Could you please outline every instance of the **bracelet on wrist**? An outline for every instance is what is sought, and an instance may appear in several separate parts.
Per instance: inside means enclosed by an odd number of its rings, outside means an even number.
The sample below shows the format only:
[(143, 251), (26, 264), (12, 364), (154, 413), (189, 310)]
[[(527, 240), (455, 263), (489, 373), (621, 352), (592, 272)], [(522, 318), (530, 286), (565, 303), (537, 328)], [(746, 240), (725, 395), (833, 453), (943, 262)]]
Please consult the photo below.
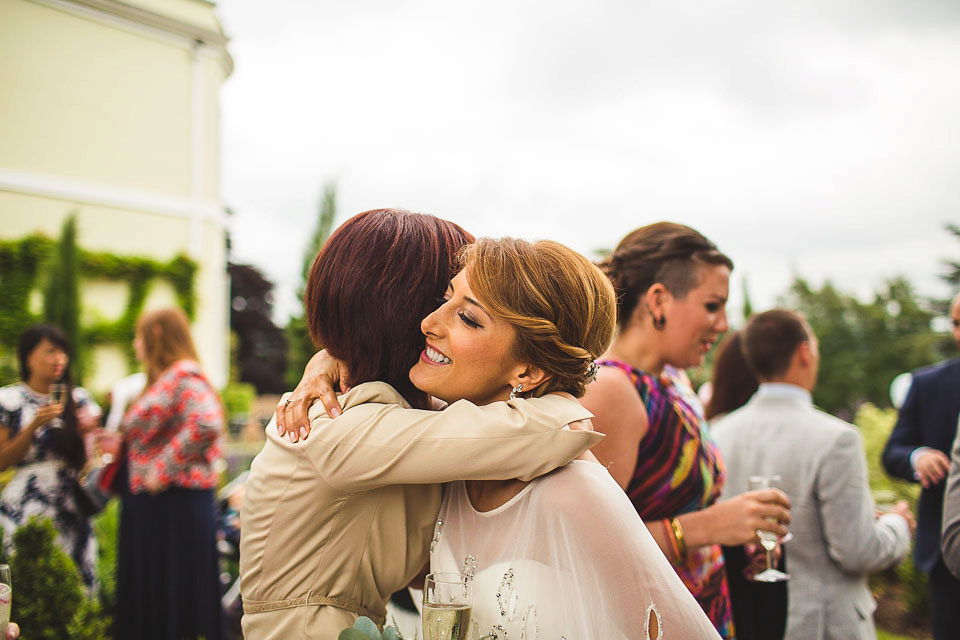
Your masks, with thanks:
[(674, 538), (678, 553), (678, 557), (681, 562), (685, 562), (687, 558), (687, 548), (683, 529), (678, 519), (675, 517), (670, 520), (670, 525), (673, 537)]
[(665, 531), (665, 536), (677, 565), (681, 565), (685, 563), (687, 558), (687, 548), (683, 529), (677, 518), (666, 519), (661, 521)]

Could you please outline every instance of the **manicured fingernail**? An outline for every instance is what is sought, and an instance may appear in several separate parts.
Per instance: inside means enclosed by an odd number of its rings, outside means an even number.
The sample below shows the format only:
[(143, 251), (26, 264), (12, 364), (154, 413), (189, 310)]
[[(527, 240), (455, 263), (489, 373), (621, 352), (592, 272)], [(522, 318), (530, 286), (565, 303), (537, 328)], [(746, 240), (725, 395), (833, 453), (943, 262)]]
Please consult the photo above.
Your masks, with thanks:
[(341, 415), (341, 411), (336, 408), (332, 409), (332, 410), (330, 414), (332, 418), (336, 418)]
[(301, 426), (299, 430), (300, 436), (300, 437), (305, 438), (307, 437), (307, 432), (305, 427)]
[(291, 443), (295, 443), (297, 442), (295, 433), (293, 431), (289, 432), (288, 432), (287, 436)]

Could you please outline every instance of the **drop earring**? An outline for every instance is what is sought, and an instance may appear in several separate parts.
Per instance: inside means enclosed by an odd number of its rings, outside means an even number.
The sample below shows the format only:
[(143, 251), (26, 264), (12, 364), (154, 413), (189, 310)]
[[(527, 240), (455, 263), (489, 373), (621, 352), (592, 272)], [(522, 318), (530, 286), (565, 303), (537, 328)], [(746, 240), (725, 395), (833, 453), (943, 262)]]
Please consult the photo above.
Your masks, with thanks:
[(647, 305), (648, 313), (650, 314), (652, 326), (657, 330), (663, 330), (665, 326), (665, 317), (662, 313), (659, 317), (655, 315), (652, 309), (648, 303)]
[(514, 399), (523, 391), (523, 387), (522, 382), (511, 389), (509, 399)]

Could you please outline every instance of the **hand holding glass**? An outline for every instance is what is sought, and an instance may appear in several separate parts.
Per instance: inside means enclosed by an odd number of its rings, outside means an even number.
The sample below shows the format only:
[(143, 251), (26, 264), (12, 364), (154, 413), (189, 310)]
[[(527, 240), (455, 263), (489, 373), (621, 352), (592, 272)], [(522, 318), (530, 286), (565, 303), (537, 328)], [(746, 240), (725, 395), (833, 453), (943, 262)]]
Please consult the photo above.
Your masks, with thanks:
[(67, 398), (68, 385), (63, 383), (52, 383), (49, 388), (49, 399), (50, 405), (59, 406), (61, 410), (65, 407)]
[(96, 445), (100, 455), (100, 462), (103, 464), (109, 464), (119, 455), (122, 444), (122, 436), (119, 432), (113, 431), (107, 431), (103, 429), (96, 430)]
[(457, 573), (431, 573), (426, 576), (423, 595), (422, 627), (424, 640), (467, 640), (472, 616), (472, 600), (471, 583), (463, 578)]
[(12, 586), (10, 570), (9, 566), (5, 564), (0, 564), (0, 633), (5, 633), (9, 624), (12, 599)]
[[(762, 546), (766, 552), (766, 569), (752, 578), (759, 582), (776, 582), (788, 580), (790, 575), (773, 568), (773, 552), (777, 545), (778, 537), (775, 532), (758, 529), (757, 534)], [(773, 488), (778, 488), (781, 480), (779, 474), (769, 476), (751, 476), (748, 480), (749, 490), (755, 490)]]

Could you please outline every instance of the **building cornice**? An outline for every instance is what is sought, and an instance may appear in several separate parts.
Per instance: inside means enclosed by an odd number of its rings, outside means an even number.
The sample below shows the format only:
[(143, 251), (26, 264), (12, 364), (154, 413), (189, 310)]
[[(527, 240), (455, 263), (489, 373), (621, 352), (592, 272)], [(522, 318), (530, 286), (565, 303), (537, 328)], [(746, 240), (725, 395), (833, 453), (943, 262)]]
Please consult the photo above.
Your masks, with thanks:
[(79, 203), (186, 218), (196, 221), (205, 219), (210, 220), (222, 227), (226, 227), (226, 213), (223, 204), (178, 197), (142, 190), (130, 189), (36, 173), (0, 168), (0, 190)]
[(218, 52), (223, 58), (226, 77), (232, 73), (234, 64), (227, 48), (229, 39), (223, 32), (209, 29), (169, 16), (161, 14), (117, 0), (31, 0), (37, 3), (83, 14), (88, 16), (97, 15), (111, 18), (116, 22), (147, 29), (176, 37), (188, 43), (202, 42)]

